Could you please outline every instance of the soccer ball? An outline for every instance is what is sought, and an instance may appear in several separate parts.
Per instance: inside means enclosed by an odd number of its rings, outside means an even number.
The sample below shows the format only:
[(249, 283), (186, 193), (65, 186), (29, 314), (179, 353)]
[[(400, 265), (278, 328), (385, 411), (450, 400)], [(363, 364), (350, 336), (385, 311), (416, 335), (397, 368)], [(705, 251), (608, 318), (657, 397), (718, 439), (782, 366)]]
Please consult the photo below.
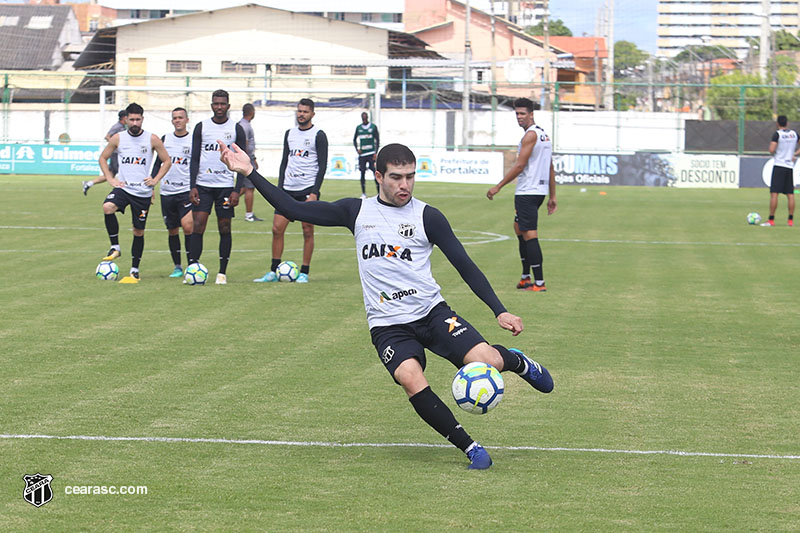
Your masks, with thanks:
[(284, 282), (292, 282), (296, 281), (299, 275), (299, 269), (295, 262), (289, 261), (282, 261), (278, 266), (276, 270), (276, 274), (279, 281)]
[(187, 284), (192, 285), (204, 285), (208, 277), (208, 271), (206, 267), (199, 263), (193, 263), (186, 268), (184, 278)]
[(462, 367), (457, 373), (452, 384), (452, 393), (457, 405), (467, 412), (474, 414), (484, 414), (498, 405), (504, 395), (504, 381), (499, 371), (491, 365), (480, 362), (473, 362)]
[(103, 261), (97, 266), (96, 271), (96, 277), (101, 280), (113, 281), (117, 279), (119, 274), (119, 269), (115, 262), (109, 261)]
[(752, 212), (747, 215), (747, 222), (752, 225), (758, 224), (761, 220), (761, 216), (757, 213), (756, 212)]

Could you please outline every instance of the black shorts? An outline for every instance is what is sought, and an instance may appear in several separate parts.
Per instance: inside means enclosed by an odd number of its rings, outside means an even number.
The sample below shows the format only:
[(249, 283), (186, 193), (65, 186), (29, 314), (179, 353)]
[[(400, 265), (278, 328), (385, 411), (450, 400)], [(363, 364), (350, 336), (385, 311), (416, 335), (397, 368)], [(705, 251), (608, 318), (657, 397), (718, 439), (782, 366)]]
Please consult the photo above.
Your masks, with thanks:
[(416, 358), (424, 370), (426, 366), (425, 348), (448, 360), (457, 368), (463, 366), (464, 356), (475, 346), (486, 341), (479, 332), (464, 319), (451, 310), (444, 301), (434, 307), (428, 315), (411, 323), (389, 326), (378, 326), (371, 328), (370, 334), (378, 355), (387, 370), (393, 376), (398, 366), (407, 359)]
[(772, 172), (770, 190), (771, 193), (787, 194), (793, 194), (794, 190), (793, 169), (779, 166), (774, 166)]
[(218, 188), (214, 187), (207, 187), (199, 185), (197, 187), (200, 201), (199, 205), (193, 205), (192, 210), (196, 212), (204, 212), (210, 214), (212, 205), (215, 206), (215, 211), (218, 218), (225, 219), (235, 218), (234, 209), (229, 200), (230, 196), (235, 189), (231, 187)]
[(520, 231), (530, 231), (538, 229), (538, 210), (544, 200), (545, 195), (515, 195), (515, 222), (518, 224)]
[(189, 191), (170, 195), (161, 195), (161, 207), (163, 219), (168, 230), (178, 228), (182, 226), (181, 221), (186, 215), (192, 211), (192, 204), (189, 198)]
[(141, 197), (133, 195), (120, 188), (114, 188), (106, 197), (103, 203), (109, 202), (114, 204), (119, 212), (124, 213), (127, 206), (131, 205), (131, 215), (133, 228), (144, 230), (151, 203), (151, 197)]
[(375, 171), (375, 159), (374, 161), (375, 154), (371, 154), (367, 155), (359, 155), (359, 171), (366, 171), (367, 167), (374, 173)]
[[(302, 190), (297, 191), (293, 191), (282, 189), (295, 200), (299, 202), (306, 202), (307, 198), (313, 191), (313, 187), (309, 187)], [(293, 222), (294, 220), (286, 216), (281, 213), (276, 209), (274, 213), (282, 216)], [(321, 193), (317, 193), (317, 200), (321, 199)]]

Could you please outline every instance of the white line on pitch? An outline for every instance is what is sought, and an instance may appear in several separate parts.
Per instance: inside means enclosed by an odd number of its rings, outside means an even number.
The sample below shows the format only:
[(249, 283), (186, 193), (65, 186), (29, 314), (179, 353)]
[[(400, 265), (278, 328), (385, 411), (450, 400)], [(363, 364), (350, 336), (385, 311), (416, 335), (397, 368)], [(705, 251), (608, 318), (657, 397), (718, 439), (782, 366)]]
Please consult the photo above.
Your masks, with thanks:
[[(160, 437), (122, 437), (75, 435), (66, 436), (25, 434), (0, 434), (0, 439), (41, 439), (93, 441), (132, 442), (197, 443), (226, 444), (248, 444), (274, 446), (316, 447), (367, 448), (409, 447), (414, 448), (451, 448), (450, 444), (406, 443), (346, 443), (315, 441), (291, 441), (247, 439), (200, 438)], [(669, 455), (687, 457), (717, 457), (794, 460), (800, 459), (800, 455), (699, 452), (672, 450), (629, 450), (593, 448), (544, 447), (533, 446), (485, 446), (490, 449), (517, 451), (572, 452), (641, 455)]]

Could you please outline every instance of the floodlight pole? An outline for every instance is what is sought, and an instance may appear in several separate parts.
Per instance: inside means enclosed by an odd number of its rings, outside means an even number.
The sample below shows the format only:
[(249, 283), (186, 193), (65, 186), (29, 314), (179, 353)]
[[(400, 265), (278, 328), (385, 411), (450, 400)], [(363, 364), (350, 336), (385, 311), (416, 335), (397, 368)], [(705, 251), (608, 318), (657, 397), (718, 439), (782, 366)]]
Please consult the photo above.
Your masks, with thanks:
[(469, 36), (471, 10), (469, 0), (465, 0), (465, 42), (464, 65), (462, 99), (462, 149), (467, 151), (470, 144), (470, 111), (469, 107), (470, 99), (470, 76), (471, 46)]

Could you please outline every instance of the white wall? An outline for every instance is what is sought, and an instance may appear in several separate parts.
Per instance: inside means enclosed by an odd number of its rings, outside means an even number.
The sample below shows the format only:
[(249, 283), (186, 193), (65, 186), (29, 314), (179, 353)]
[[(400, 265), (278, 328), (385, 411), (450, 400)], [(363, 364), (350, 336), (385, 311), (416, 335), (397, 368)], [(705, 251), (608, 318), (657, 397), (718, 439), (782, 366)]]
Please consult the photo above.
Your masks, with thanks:
[[(547, 112), (535, 112), (535, 119), (554, 137), (555, 151), (575, 153), (602, 153), (648, 151), (683, 152), (683, 120), (697, 118), (695, 113), (682, 114), (622, 112), (562, 112), (555, 115)], [(74, 144), (100, 144), (105, 133), (115, 120), (115, 112), (107, 112), (104, 123), (96, 110), (50, 110), (50, 137), (45, 140), (45, 111), (30, 109), (0, 113), (0, 132), (8, 132), (8, 138), (0, 138), (0, 142), (56, 143), (61, 133), (68, 133)], [(434, 147), (444, 148), (447, 140), (447, 111), (383, 109), (380, 118), (381, 143), (400, 142), (419, 150), (429, 150)], [(284, 131), (294, 125), (294, 108), (257, 108), (253, 124), (259, 158), (268, 169), (280, 158)], [(361, 109), (318, 108), (314, 122), (326, 131), (332, 152), (351, 155), (354, 128), (360, 123)], [(522, 132), (516, 122), (513, 112), (508, 110), (495, 113), (495, 145), (516, 147)], [(492, 115), (490, 111), (473, 112), (473, 145), (491, 145)], [(170, 117), (167, 111), (150, 112), (145, 111), (144, 129), (160, 135), (171, 131)], [(190, 126), (211, 115), (210, 110), (190, 111)], [(461, 113), (455, 111), (455, 137), (456, 145), (461, 143)], [(241, 116), (239, 109), (232, 109), (231, 117), (238, 121)]]

